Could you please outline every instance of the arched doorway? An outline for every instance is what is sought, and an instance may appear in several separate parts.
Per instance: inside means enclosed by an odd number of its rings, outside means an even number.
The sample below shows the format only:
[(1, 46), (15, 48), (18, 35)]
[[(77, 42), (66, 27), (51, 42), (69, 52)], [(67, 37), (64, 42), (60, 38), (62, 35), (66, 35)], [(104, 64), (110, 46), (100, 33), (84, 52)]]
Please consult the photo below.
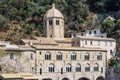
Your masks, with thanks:
[(83, 77), (78, 80), (91, 80), (89, 78)]
[(97, 80), (104, 80), (104, 77), (101, 76), (96, 79)]
[(46, 79), (41, 79), (44, 80), (53, 80), (49, 78), (44, 78)]
[(70, 80), (68, 78), (64, 78), (61, 80)]

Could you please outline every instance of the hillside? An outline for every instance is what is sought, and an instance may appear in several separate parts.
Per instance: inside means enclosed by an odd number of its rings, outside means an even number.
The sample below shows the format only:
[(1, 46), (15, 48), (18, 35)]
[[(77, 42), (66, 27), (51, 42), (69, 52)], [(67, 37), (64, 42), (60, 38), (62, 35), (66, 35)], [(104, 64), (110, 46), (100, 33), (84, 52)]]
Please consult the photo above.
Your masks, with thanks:
[[(32, 36), (43, 36), (43, 18), (47, 10), (51, 8), (51, 4), (54, 3), (55, 3), (57, 9), (59, 9), (63, 14), (65, 18), (65, 36), (68, 37), (70, 36), (70, 33), (84, 31), (88, 29), (93, 29), (102, 25), (102, 29), (103, 31), (108, 33), (108, 37), (112, 37), (116, 39), (117, 39), (117, 43), (120, 44), (120, 0), (0, 0), (0, 39), (3, 40), (9, 41), (9, 40), (13, 43), (18, 43), (21, 38), (25, 38), (29, 39)], [(109, 16), (111, 16), (115, 18), (115, 21), (107, 20), (103, 22), (104, 19)]]

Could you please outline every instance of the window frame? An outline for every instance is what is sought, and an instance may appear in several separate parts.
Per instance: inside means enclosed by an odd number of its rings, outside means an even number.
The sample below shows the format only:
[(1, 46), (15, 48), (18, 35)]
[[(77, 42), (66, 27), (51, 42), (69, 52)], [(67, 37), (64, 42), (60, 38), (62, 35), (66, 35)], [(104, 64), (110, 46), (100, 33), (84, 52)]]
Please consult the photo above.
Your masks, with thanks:
[(90, 64), (87, 63), (85, 67), (85, 72), (90, 72)]
[(81, 72), (81, 65), (78, 63), (76, 67), (76, 72)]
[(56, 60), (62, 60), (62, 53), (60, 52), (58, 52), (56, 56)]
[(76, 60), (76, 53), (74, 51), (71, 55), (71, 60)]
[(99, 71), (99, 66), (96, 62), (94, 65), (94, 71), (97, 72)]
[(86, 54), (84, 56), (84, 60), (90, 60), (90, 56), (88, 52), (86, 52)]
[(55, 65), (52, 63), (51, 63), (48, 68), (48, 70), (50, 73), (55, 72)]
[(51, 53), (49, 52), (48, 51), (45, 55), (45, 60), (51, 60)]
[(67, 64), (66, 68), (66, 72), (72, 72), (72, 68), (71, 64)]

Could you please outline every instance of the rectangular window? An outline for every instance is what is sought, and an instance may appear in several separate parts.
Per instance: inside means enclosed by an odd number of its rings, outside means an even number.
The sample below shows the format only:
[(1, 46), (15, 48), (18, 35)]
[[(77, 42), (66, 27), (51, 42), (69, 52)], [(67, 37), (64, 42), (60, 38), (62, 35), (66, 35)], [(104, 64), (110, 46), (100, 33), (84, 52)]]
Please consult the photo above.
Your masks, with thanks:
[(99, 67), (94, 67), (94, 71), (98, 71)]
[(90, 45), (93, 45), (92, 41), (90, 41)]
[(41, 55), (41, 52), (38, 53)]
[(56, 25), (59, 25), (59, 20), (56, 20)]
[(97, 55), (97, 60), (102, 60), (102, 55)]
[(89, 55), (85, 55), (85, 60), (89, 60)]
[(94, 31), (94, 34), (96, 34), (96, 31)]
[(81, 72), (81, 67), (76, 67), (76, 72)]
[(49, 20), (49, 25), (52, 25), (53, 24), (52, 20)]
[(34, 67), (32, 67), (32, 73), (34, 73)]
[(42, 68), (40, 68), (40, 76), (42, 73)]
[(101, 66), (101, 73), (103, 73), (103, 68)]
[(14, 54), (12, 53), (10, 53), (10, 59), (14, 59)]
[(85, 71), (88, 72), (90, 71), (90, 68), (89, 67), (85, 67)]
[(87, 45), (87, 41), (85, 39), (85, 45)]
[(90, 36), (91, 35), (91, 31), (89, 31)]
[(81, 36), (83, 36), (83, 33), (81, 33)]

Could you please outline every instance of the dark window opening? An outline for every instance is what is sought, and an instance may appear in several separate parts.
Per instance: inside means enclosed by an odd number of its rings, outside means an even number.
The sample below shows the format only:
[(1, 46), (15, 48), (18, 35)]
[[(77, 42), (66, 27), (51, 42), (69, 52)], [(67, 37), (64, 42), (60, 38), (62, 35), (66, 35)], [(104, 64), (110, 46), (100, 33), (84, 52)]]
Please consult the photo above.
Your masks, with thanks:
[(52, 25), (53, 24), (52, 20), (49, 20), (49, 25)]
[(56, 25), (59, 25), (59, 20), (56, 20)]
[(14, 59), (14, 54), (12, 53), (10, 53), (10, 59)]

